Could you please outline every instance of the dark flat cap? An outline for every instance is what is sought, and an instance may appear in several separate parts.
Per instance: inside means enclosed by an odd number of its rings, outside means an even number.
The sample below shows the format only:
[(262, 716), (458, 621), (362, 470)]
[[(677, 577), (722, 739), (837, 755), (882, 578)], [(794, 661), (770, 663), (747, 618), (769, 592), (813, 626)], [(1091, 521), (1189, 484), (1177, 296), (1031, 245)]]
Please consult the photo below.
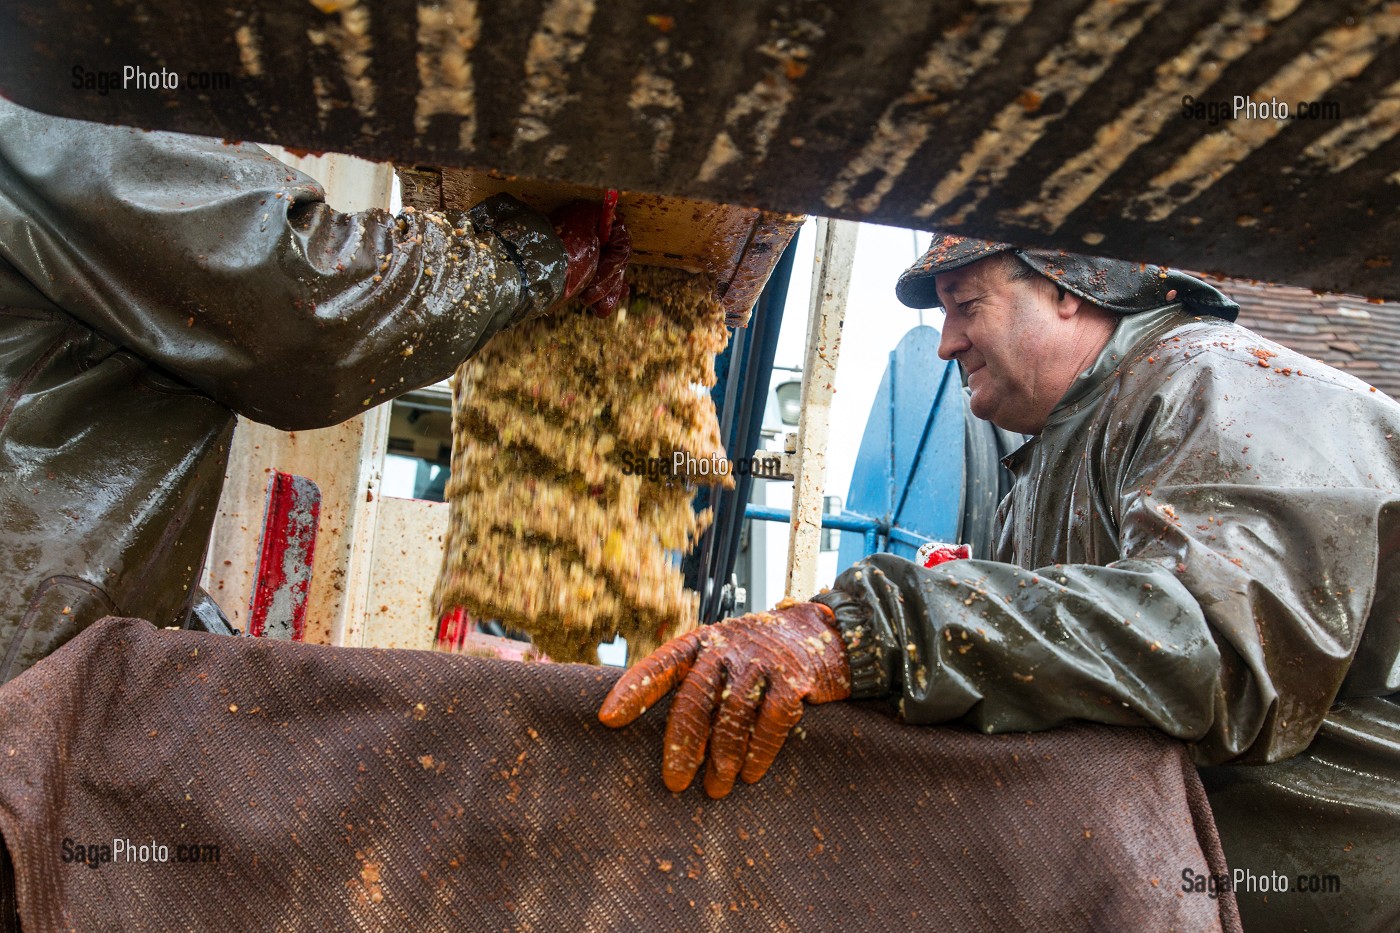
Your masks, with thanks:
[(1213, 315), (1234, 322), (1240, 307), (1214, 287), (1193, 276), (1161, 266), (1083, 255), (1060, 250), (1025, 249), (1011, 244), (937, 232), (924, 256), (900, 276), (895, 293), (901, 302), (916, 309), (940, 306), (935, 286), (936, 276), (1001, 253), (1012, 253), (1054, 283), (1095, 304), (1122, 315), (1163, 307), (1179, 301), (1189, 313)]

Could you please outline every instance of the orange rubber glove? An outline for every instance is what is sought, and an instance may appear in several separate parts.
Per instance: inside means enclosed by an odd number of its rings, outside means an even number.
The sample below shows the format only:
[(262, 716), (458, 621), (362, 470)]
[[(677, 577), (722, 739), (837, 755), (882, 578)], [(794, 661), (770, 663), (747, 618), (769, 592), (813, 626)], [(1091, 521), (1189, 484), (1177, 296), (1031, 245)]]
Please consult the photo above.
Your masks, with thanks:
[(739, 776), (748, 784), (760, 779), (775, 760), (790, 730), (801, 720), (804, 701), (817, 704), (850, 697), (850, 674), (845, 648), (829, 607), (807, 601), (703, 627), (671, 641), (627, 672), (614, 686), (599, 711), (600, 722), (615, 728), (627, 725), (679, 683), (667, 723), (662, 771), (667, 788), (677, 793), (689, 787), (709, 747), (709, 761), (704, 780), (705, 792), (714, 799), (726, 796)]

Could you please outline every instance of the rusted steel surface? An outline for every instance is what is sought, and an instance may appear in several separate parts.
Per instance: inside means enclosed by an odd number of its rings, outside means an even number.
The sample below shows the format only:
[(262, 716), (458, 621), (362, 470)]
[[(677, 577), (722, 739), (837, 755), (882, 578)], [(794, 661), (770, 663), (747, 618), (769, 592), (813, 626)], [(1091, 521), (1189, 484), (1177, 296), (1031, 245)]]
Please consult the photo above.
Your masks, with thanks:
[(261, 551), (249, 620), (249, 635), (299, 641), (304, 639), (307, 595), (312, 575), (321, 501), (320, 492), (315, 483), (306, 478), (278, 471), (273, 473), (269, 483)]
[[(1400, 298), (1400, 86), (1400, 5), (1393, 0), (877, 0), (859, 4), (820, 0), (728, 0), (700, 5), (632, 0), (471, 0), (213, 4), (144, 0), (95, 7), (72, 0), (14, 0), (0, 9), (0, 92), (26, 105), (65, 115), (348, 152), (403, 164), (465, 167), (748, 206), (961, 232), (1376, 297)], [(1182, 110), (1187, 96), (1228, 106), (1236, 94), (1256, 102), (1323, 103), (1322, 119), (1213, 119)], [(86, 75), (166, 68), (188, 79), (176, 90), (73, 88)], [(228, 88), (200, 89), (190, 71), (228, 74)]]

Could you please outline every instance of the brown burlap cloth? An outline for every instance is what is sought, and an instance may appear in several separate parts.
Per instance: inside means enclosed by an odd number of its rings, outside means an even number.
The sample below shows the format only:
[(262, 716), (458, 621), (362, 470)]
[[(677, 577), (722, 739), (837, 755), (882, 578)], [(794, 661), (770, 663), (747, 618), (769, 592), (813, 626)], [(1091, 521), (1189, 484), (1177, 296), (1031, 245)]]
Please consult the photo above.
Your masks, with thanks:
[[(665, 707), (620, 732), (601, 727), (594, 715), (616, 672), (574, 665), (531, 665), (434, 653), (331, 648), (158, 630), (138, 620), (107, 619), (0, 691), (0, 831), (11, 855), (24, 930), (659, 930), (742, 929), (1142, 931), (1239, 929), (1233, 898), (1181, 892), (1182, 869), (1222, 875), (1226, 869), (1204, 792), (1180, 745), (1147, 730), (1074, 726), (1034, 735), (983, 736), (961, 730), (905, 727), (881, 704), (814, 706), (766, 779), (721, 801), (665, 791), (658, 772)], [(77, 861), (115, 840), (150, 846), (146, 861)]]

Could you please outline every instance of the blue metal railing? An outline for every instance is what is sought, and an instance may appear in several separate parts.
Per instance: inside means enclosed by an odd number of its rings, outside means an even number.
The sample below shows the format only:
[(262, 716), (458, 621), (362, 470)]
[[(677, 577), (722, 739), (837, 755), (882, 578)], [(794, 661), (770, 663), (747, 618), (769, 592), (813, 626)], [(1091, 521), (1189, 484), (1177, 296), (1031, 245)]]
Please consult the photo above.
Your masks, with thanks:
[[(882, 540), (887, 544), (891, 541), (908, 545), (916, 549), (932, 540), (923, 536), (858, 513), (844, 512), (838, 515), (823, 514), (820, 527), (862, 533), (864, 541), (864, 557), (882, 550)], [(784, 523), (790, 523), (791, 511), (750, 503), (745, 507), (745, 518)]]

